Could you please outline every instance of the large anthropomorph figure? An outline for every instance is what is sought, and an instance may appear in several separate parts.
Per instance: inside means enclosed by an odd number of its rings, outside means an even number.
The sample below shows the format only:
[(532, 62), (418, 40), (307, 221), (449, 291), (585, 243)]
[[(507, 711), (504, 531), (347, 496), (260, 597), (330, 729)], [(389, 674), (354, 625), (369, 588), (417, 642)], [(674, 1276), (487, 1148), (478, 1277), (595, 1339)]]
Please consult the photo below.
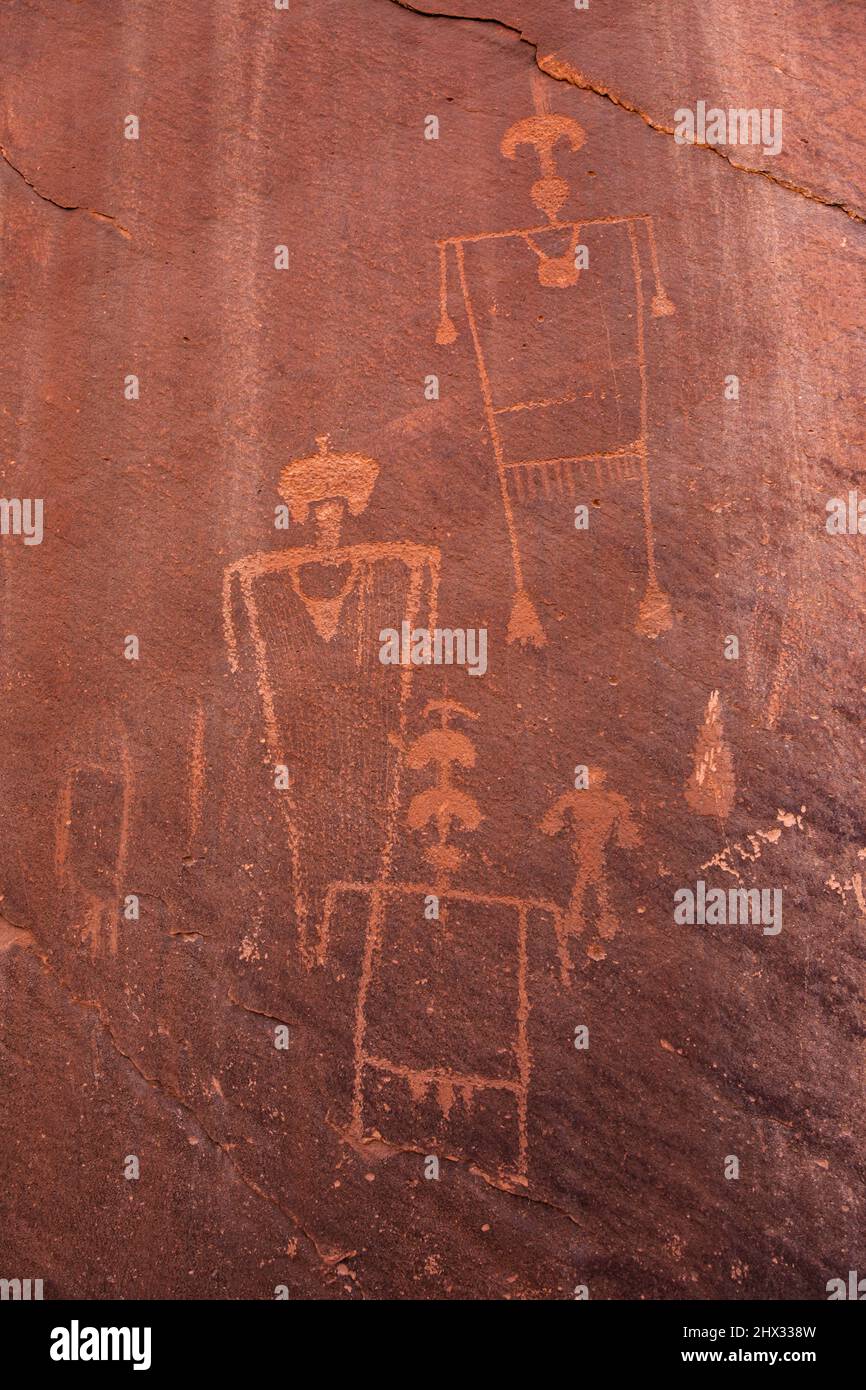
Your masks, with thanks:
[(549, 901), (473, 886), (471, 867), (465, 886), (452, 883), (468, 856), (460, 841), (477, 831), (484, 817), (473, 795), (461, 783), (477, 762), (474, 742), (454, 723), (478, 719), (476, 713), (449, 699), (428, 701), (424, 714), (434, 725), (408, 743), (406, 763), (420, 789), (407, 801), (404, 824), (424, 845), (420, 876), (332, 883), (322, 944), (322, 963), (331, 963), (330, 930), (339, 916), (366, 923), (355, 1016), (352, 1098), (346, 1137), (356, 1144), (371, 1139), (465, 1159), (503, 1184), (525, 1188), (529, 1180), (529, 1094), (532, 1064), (529, 1036), (531, 1001), (530, 934), (560, 941), (563, 983), (570, 980), (560, 908)]
[(269, 765), (262, 788), (278, 798), (286, 832), (286, 847), (299, 952), (306, 966), (313, 965), (325, 891), (337, 861), (358, 878), (387, 876), (401, 776), (401, 744), (413, 667), (397, 670), (379, 663), (380, 630), (403, 622), (435, 626), (439, 565), (438, 549), (404, 540), (343, 544), (342, 530), (346, 512), (358, 517), (366, 508), (380, 469), (375, 461), (358, 454), (335, 454), (323, 436), (315, 453), (287, 464), (278, 484), (291, 521), (300, 527), (312, 521), (316, 536), (311, 544), (246, 556), (226, 568), (224, 583), (224, 620), (230, 667), (235, 672), (248, 663), (255, 675)]
[[(652, 219), (648, 214), (621, 214), (564, 221), (560, 214), (571, 190), (556, 168), (557, 148), (579, 151), (587, 137), (576, 119), (548, 111), (545, 78), (533, 75), (536, 114), (511, 125), (501, 141), (501, 154), (514, 161), (527, 146), (538, 156), (541, 176), (531, 185), (531, 199), (544, 220), (532, 226), (446, 237), (440, 241), (440, 311), (436, 342), (447, 346), (459, 337), (451, 308), (471, 341), (511, 551), (514, 588), (508, 640), (544, 645), (545, 637), (524, 569), (515, 503), (574, 491), (575, 479), (592, 478), (594, 487), (608, 481), (640, 485), (646, 571), (644, 591), (635, 625), (641, 635), (656, 636), (671, 625), (670, 603), (657, 577), (650, 493), (645, 319), (675, 312), (662, 285)], [(646, 254), (654, 289), (648, 306), (644, 282)]]

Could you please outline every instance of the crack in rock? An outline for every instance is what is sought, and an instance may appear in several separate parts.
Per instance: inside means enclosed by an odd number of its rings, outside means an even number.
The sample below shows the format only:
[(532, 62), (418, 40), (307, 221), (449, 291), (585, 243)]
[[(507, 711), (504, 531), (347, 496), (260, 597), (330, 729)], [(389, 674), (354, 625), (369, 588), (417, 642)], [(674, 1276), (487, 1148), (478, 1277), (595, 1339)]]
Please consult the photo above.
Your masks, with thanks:
[(22, 170), (13, 163), (4, 147), (0, 144), (0, 155), (8, 167), (43, 201), (64, 212), (73, 212), (80, 211), (99, 221), (108, 223), (118, 234), (128, 240), (132, 240), (132, 233), (114, 217), (91, 208), (87, 208), (80, 205), (64, 204), (44, 193), (32, 182)]
[(284, 1027), (290, 1030), (292, 1026), (283, 1019), (273, 1014), (253, 1007), (244, 1003), (235, 996), (230, 989), (226, 996), (227, 1000), (231, 1005), (240, 1009), (256, 1017), (260, 1017)]
[[(650, 128), (658, 133), (673, 137), (675, 133), (673, 128), (662, 124), (632, 102), (618, 95), (605, 86), (594, 84), (567, 61), (557, 58), (555, 54), (539, 57), (539, 43), (533, 40), (519, 27), (492, 16), (453, 15), (438, 11), (424, 10), (406, 0), (388, 0), (408, 12), (425, 18), (458, 20), (470, 23), (492, 24), (514, 35), (533, 50), (536, 66), (547, 76), (600, 96), (619, 108), (637, 116)], [(683, 147), (707, 150), (721, 158), (733, 169), (762, 178), (779, 187), (826, 207), (843, 211), (850, 219), (866, 224), (866, 214), (847, 203), (829, 198), (770, 171), (753, 167), (736, 161), (720, 147), (694, 142)]]
[[(503, 1180), (498, 1180), (474, 1164), (468, 1163), (460, 1156), (439, 1150), (436, 1155), (440, 1161), (451, 1164), (477, 1178), (497, 1191), (546, 1208), (563, 1217), (578, 1227), (582, 1224), (578, 1216), (569, 1210), (536, 1193), (529, 1192)], [(400, 1155), (409, 1154), (427, 1157), (428, 1148), (403, 1143), (399, 1144), (384, 1140), (379, 1136), (362, 1137), (338, 1126), (326, 1115), (326, 1122), (338, 1137), (341, 1143), (363, 1156), (384, 1160)]]

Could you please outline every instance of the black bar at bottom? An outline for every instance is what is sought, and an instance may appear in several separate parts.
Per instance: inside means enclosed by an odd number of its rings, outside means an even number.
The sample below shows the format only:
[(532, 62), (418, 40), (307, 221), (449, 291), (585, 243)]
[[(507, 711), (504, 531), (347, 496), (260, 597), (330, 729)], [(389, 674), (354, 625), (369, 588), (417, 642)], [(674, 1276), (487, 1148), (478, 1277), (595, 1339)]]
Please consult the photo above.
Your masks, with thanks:
[(507, 1367), (531, 1357), (543, 1377), (557, 1342), (575, 1371), (594, 1365), (611, 1371), (722, 1368), (807, 1366), (826, 1376), (857, 1364), (866, 1326), (859, 1311), (836, 1302), (532, 1302), (480, 1304), (371, 1302), (340, 1308), (336, 1302), (0, 1302), (0, 1328), (7, 1367), (12, 1357), (21, 1371), (60, 1376), (138, 1373), (138, 1378), (188, 1371), (232, 1375), (287, 1374), (307, 1380), (318, 1371), (332, 1381), (342, 1368), (356, 1374), (366, 1362), (371, 1375), (390, 1345), (396, 1355), (392, 1374), (429, 1384), (433, 1374), (466, 1375), (474, 1363), (487, 1372), (500, 1360)]

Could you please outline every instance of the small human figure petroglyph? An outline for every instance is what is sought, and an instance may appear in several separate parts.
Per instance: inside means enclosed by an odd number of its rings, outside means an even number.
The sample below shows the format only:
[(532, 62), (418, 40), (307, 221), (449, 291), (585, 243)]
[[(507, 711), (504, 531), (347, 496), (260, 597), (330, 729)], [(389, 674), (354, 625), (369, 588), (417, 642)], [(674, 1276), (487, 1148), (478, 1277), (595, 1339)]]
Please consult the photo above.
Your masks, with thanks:
[(603, 939), (611, 939), (616, 935), (619, 925), (610, 900), (605, 875), (605, 854), (612, 837), (623, 847), (633, 848), (641, 843), (640, 832), (625, 798), (618, 793), (605, 789), (606, 773), (602, 768), (590, 767), (588, 788), (581, 790), (570, 790), (561, 796), (541, 821), (540, 828), (548, 835), (557, 835), (570, 823), (576, 874), (570, 902), (561, 924), (565, 935), (579, 935), (584, 929), (584, 903), (588, 889), (593, 888), (598, 909), (598, 935)]

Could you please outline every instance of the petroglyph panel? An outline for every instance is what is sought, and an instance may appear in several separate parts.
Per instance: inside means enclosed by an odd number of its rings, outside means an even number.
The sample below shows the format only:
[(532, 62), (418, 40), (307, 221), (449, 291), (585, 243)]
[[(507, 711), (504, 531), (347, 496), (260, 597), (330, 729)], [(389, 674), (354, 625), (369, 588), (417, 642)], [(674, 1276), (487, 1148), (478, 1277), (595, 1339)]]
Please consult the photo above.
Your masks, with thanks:
[[(43, 1277), (52, 1297), (182, 1299), (573, 1300), (825, 1300), (829, 1281), (865, 1267), (862, 1074), (866, 538), (857, 527), (862, 486), (866, 181), (858, 68), (866, 27), (859, 5), (759, 8), (734, 0), (444, 3), (374, 0), (124, 7), (82, 3), (1, 8), (0, 449), (0, 775), (5, 813), (0, 855), (0, 1154), (6, 1175), (0, 1273)], [(714, 106), (766, 113), (782, 142), (713, 143), (705, 117)], [(678, 139), (686, 110), (702, 138)], [(41, 502), (42, 535), (23, 532)]]

